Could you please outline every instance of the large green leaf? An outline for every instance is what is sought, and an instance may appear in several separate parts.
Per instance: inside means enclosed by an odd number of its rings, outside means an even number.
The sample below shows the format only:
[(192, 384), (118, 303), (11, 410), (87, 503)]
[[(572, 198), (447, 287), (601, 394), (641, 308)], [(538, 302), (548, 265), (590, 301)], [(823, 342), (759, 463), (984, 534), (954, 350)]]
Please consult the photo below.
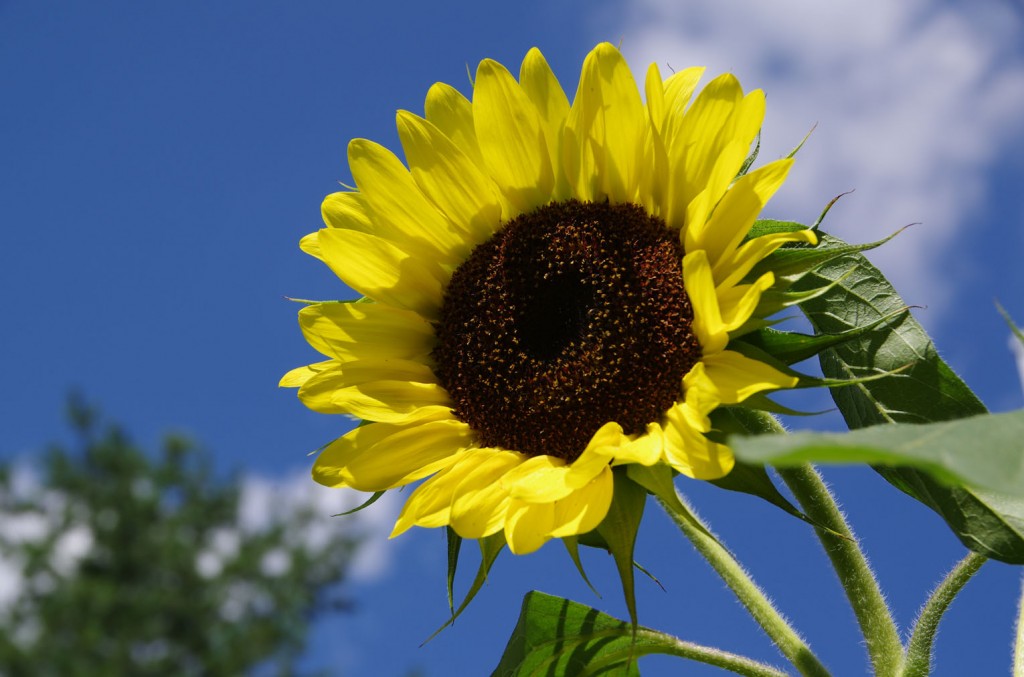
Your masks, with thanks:
[[(950, 420), (986, 413), (984, 405), (940, 357), (923, 328), (909, 315), (883, 325), (876, 331), (823, 351), (819, 357), (824, 375), (835, 378), (857, 378), (909, 367), (888, 377), (832, 389), (832, 396), (850, 428), (855, 429), (882, 423), (923, 423)], [(928, 474), (911, 468), (880, 467), (876, 470), (891, 483), (938, 512), (966, 546), (984, 555), (1010, 563), (1024, 563), (1024, 501), (961, 487), (945, 486)], [(808, 289), (841, 280), (826, 293), (800, 306), (818, 333), (839, 333), (898, 311), (906, 305), (882, 274), (859, 253), (850, 253), (826, 263), (801, 278), (794, 287)], [(848, 245), (825, 234), (819, 247), (843, 248)], [(988, 453), (987, 449), (977, 449), (978, 454)]]
[(730, 445), (738, 458), (748, 462), (781, 466), (797, 466), (807, 463), (860, 463), (917, 467), (952, 485), (967, 484), (974, 487), (1024, 497), (1024, 410), (1001, 414), (984, 414), (964, 419), (928, 424), (900, 424), (875, 426), (841, 434), (804, 432), (787, 435), (766, 435), (730, 438)]
[(771, 667), (731, 653), (682, 641), (675, 637), (614, 618), (587, 606), (565, 599), (534, 591), (525, 596), (519, 619), (499, 664), (491, 677), (564, 677), (580, 675), (639, 675), (636, 660), (645, 655), (660, 653), (707, 663), (738, 674), (754, 677), (784, 677), (785, 673)]

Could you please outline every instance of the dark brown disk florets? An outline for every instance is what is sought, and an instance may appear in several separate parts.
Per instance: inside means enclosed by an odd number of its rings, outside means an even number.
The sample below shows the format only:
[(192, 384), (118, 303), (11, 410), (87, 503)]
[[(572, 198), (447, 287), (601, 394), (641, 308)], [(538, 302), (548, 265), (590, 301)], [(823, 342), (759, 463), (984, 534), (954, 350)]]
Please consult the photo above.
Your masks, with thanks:
[(454, 273), (446, 291), (433, 354), (438, 378), (453, 399), (457, 416), (477, 431), (481, 444), (575, 461), (598, 428), (610, 421), (618, 422), (628, 434), (640, 432), (664, 413), (681, 395), (681, 379), (701, 357), (700, 346), (691, 329), (693, 312), (683, 284), (679, 236), (638, 206), (628, 204), (586, 203), (572, 200), (551, 204), (515, 218), (473, 251)]

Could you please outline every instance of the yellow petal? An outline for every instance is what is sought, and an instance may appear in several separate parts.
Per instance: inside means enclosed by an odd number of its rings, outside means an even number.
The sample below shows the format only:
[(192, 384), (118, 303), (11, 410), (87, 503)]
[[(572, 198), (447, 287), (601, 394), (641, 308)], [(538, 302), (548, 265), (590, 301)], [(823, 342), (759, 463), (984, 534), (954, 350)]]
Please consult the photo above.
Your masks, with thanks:
[(485, 167), (474, 127), (472, 104), (459, 92), (449, 85), (442, 83), (435, 83), (428, 91), (425, 104), (425, 117), (443, 133), (475, 163), (481, 168)]
[(521, 212), (528, 212), (550, 200), (554, 186), (554, 176), (550, 152), (537, 109), (505, 67), (493, 60), (485, 59), (478, 67), (473, 97), (473, 120), (485, 167), (513, 207)]
[(347, 228), (364, 232), (373, 232), (373, 227), (367, 204), (364, 196), (357, 192), (339, 192), (327, 195), (321, 206), (322, 218), (327, 227)]
[(545, 455), (531, 458), (509, 472), (502, 480), (513, 498), (532, 503), (547, 502), (560, 499), (590, 482), (607, 467), (626, 440), (619, 423), (609, 422), (597, 431), (579, 457), (570, 464), (559, 458)]
[(577, 92), (567, 119), (564, 137), (563, 159), (570, 187), (580, 199), (589, 200), (608, 198), (615, 202), (631, 202), (637, 194), (647, 120), (636, 84), (626, 61), (612, 44), (602, 43), (589, 53), (584, 63)]
[(317, 350), (328, 356), (348, 360), (384, 358), (399, 359), (417, 359), (429, 355), (435, 342), (433, 326), (419, 315), (413, 312), (375, 303), (330, 302), (307, 305), (299, 313), (299, 324), (308, 342)]
[[(564, 173), (559, 170), (560, 145), (561, 135), (570, 106), (564, 91), (538, 48), (531, 48), (522, 62), (520, 73), (520, 85), (528, 98), (532, 101), (539, 114), (543, 130), (552, 159), (554, 174), (565, 184)], [(567, 182), (558, 193), (559, 198), (568, 198)]]
[(802, 242), (812, 244), (817, 243), (817, 235), (809, 229), (792, 232), (776, 233), (762, 236), (749, 240), (733, 252), (729, 252), (715, 265), (713, 274), (716, 284), (721, 287), (728, 287), (736, 284), (741, 280), (752, 270), (754, 266), (781, 246), (788, 242)]
[(645, 432), (638, 434), (634, 439), (629, 441), (616, 451), (614, 465), (620, 465), (628, 463), (633, 463), (648, 466), (657, 463), (662, 456), (663, 432), (661, 427), (658, 423), (652, 422), (646, 426)]
[(279, 383), (279, 387), (299, 387), (315, 375), (321, 371), (337, 364), (336, 360), (330, 360), (299, 367), (291, 370), (282, 377)]
[(699, 247), (707, 250), (709, 259), (714, 266), (737, 248), (749, 231), (760, 212), (784, 181), (792, 165), (792, 159), (785, 158), (768, 164), (739, 178), (721, 199), (699, 238)]
[(323, 257), (320, 249), (318, 232), (314, 232), (303, 237), (300, 241), (299, 246), (302, 251), (322, 261)]
[(502, 209), (496, 188), (491, 180), (482, 174), (475, 163), (433, 124), (406, 111), (399, 111), (397, 117), (398, 131), (414, 180), (434, 205), (462, 230), (463, 237), (470, 248), (486, 240), (497, 230), (501, 217)]
[(421, 420), (446, 413), (452, 406), (448, 394), (436, 381), (428, 366), (409, 360), (361, 360), (341, 364), (323, 371), (308, 379), (299, 390), (299, 397), (307, 407), (323, 413), (346, 413), (365, 420), (398, 423)]
[(697, 479), (715, 479), (725, 476), (734, 466), (734, 458), (731, 451), (728, 447), (709, 440), (698, 430), (691, 426), (688, 415), (685, 411), (687, 404), (680, 404), (673, 407), (666, 413), (664, 426), (665, 434), (665, 460), (675, 469), (681, 473)]
[(612, 500), (614, 490), (613, 483), (613, 474), (610, 468), (606, 467), (603, 472), (586, 485), (554, 504), (551, 537), (562, 537), (586, 533), (597, 527), (606, 516)]
[(427, 476), (451, 464), (458, 452), (473, 445), (473, 432), (466, 424), (452, 418), (405, 425), (374, 423), (358, 427), (329, 445), (321, 452), (314, 465), (313, 478), (320, 484), (333, 487), (345, 486), (364, 491), (380, 491), (404, 485)]
[(385, 147), (364, 139), (354, 139), (349, 143), (348, 158), (352, 175), (370, 210), (375, 234), (402, 245), (404, 249), (443, 263), (460, 263), (471, 247), (461, 230), (431, 204), (400, 160)]
[(529, 458), (502, 478), (502, 485), (514, 498), (532, 503), (549, 502), (568, 495), (573, 489), (568, 483), (569, 467), (564, 460), (553, 456), (543, 455)]
[(673, 172), (670, 182), (669, 213), (671, 217), (670, 225), (679, 226), (678, 220), (684, 218), (686, 206), (706, 187), (708, 178), (723, 144), (720, 133), (727, 124), (734, 109), (742, 98), (742, 90), (736, 78), (729, 73), (716, 78), (703, 89), (678, 125), (667, 128), (665, 137), (670, 164)]
[(759, 392), (792, 387), (798, 383), (798, 378), (786, 375), (769, 365), (736, 352), (727, 350), (703, 359), (707, 374), (714, 384), (723, 404), (736, 404)]
[(657, 63), (651, 63), (648, 68), (645, 80), (645, 90), (647, 111), (652, 126), (657, 132), (662, 129), (667, 110), (666, 106), (664, 84)]
[(639, 174), (639, 193), (636, 200), (652, 215), (662, 216), (667, 208), (667, 195), (669, 175), (668, 156), (661, 129), (666, 115), (666, 104), (664, 98), (664, 87), (657, 65), (652, 63), (649, 68), (645, 85), (646, 89), (648, 121), (644, 143), (644, 152)]
[(696, 66), (687, 68), (672, 74), (664, 83), (664, 98), (666, 106), (665, 113), (665, 125), (671, 120), (673, 125), (681, 122), (687, 105), (700, 79), (706, 71), (705, 67)]
[(734, 331), (743, 325), (753, 314), (756, 309), (762, 294), (774, 284), (774, 276), (772, 272), (767, 272), (751, 284), (738, 285), (724, 290), (719, 288), (718, 293), (719, 305), (724, 325), (728, 331)]
[(722, 350), (728, 342), (727, 329), (722, 321), (710, 265), (704, 250), (697, 250), (686, 255), (683, 260), (684, 285), (693, 307), (694, 317), (692, 328), (697, 336), (705, 355)]
[(510, 550), (515, 554), (519, 555), (531, 553), (538, 549), (551, 538), (550, 533), (554, 527), (554, 507), (552, 503), (531, 504), (512, 500), (506, 516), (505, 527), (505, 537)]
[(706, 235), (706, 223), (709, 215), (719, 202), (740, 169), (747, 155), (749, 143), (733, 141), (718, 152), (714, 162), (714, 167), (708, 175), (704, 189), (691, 201), (686, 210), (683, 245), (685, 251), (692, 251), (703, 247), (703, 240)]
[(510, 500), (507, 490), (503, 488), (500, 478), (511, 469), (522, 463), (524, 457), (519, 453), (490, 449), (491, 454), (465, 475), (455, 490), (450, 513), (450, 525), (462, 538), (483, 538), (499, 531), (504, 527), (506, 515)]
[(445, 276), (432, 260), (418, 259), (389, 241), (368, 233), (338, 228), (330, 228), (319, 231), (319, 244), (324, 260), (340, 279), (360, 293), (382, 303), (414, 311), (428, 318), (436, 317), (442, 301), (441, 281)]
[[(465, 474), (459, 470), (473, 467), (472, 461), (477, 458), (473, 450), (462, 453), (457, 461), (423, 482), (409, 497), (402, 509), (390, 536), (392, 539), (414, 526), (433, 528), (449, 524), (450, 511), (454, 490)], [(468, 459), (470, 464), (462, 463)]]

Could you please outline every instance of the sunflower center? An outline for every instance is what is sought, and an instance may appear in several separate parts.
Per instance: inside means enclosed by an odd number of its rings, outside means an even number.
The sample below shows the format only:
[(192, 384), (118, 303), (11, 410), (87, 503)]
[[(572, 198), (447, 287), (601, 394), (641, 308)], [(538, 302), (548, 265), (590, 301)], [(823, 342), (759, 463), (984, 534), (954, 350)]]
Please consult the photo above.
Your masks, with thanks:
[(455, 271), (446, 291), (433, 354), (437, 375), (455, 403), (455, 414), (476, 431), (483, 445), (575, 460), (604, 423), (617, 421), (628, 434), (641, 432), (680, 398), (682, 378), (701, 357), (700, 346), (691, 329), (693, 311), (682, 280), (679, 236), (636, 205), (568, 201), (551, 204), (515, 218), (480, 246)]

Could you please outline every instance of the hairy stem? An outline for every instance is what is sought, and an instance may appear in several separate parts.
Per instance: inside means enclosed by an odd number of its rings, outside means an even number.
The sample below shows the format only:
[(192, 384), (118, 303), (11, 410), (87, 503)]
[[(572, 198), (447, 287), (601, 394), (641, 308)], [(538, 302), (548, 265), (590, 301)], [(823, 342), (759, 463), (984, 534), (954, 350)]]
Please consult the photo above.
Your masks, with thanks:
[(619, 665), (625, 659), (636, 658), (655, 653), (675, 656), (711, 665), (747, 677), (787, 677), (787, 673), (769, 665), (755, 661), (749, 658), (715, 648), (688, 642), (667, 634), (645, 628), (639, 628), (636, 635), (637, 643), (618, 652), (610, 653), (588, 663), (581, 675), (605, 675), (610, 666)]
[(816, 528), (817, 535), (833, 565), (855, 614), (863, 635), (876, 677), (890, 677), (900, 674), (903, 657), (903, 650), (897, 627), (873, 573), (858, 543), (831, 493), (817, 471), (810, 464), (794, 468), (776, 469), (809, 517), (822, 528)]
[(676, 525), (721, 577), (756, 621), (777, 646), (781, 652), (804, 676), (826, 677), (829, 673), (803, 640), (780, 613), (734, 557), (696, 515), (681, 496), (675, 491), (675, 500), (665, 496), (658, 495), (659, 502)]
[(930, 673), (934, 640), (941, 618), (959, 592), (987, 560), (984, 556), (974, 553), (970, 553), (958, 563), (932, 593), (922, 609), (915, 624), (908, 644), (904, 666), (901, 675), (905, 677), (925, 677)]

